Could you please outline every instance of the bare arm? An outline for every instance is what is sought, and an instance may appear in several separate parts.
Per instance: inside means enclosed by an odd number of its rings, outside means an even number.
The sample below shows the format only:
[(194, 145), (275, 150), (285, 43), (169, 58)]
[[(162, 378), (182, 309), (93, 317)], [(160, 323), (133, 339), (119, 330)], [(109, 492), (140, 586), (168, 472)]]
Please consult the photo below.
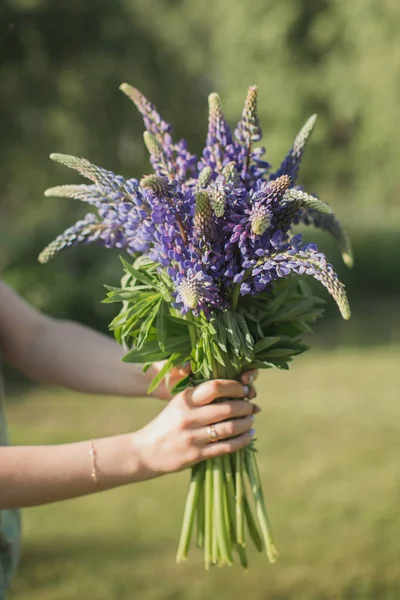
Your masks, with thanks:
[(32, 379), (44, 383), (57, 385), (84, 392), (128, 396), (145, 396), (149, 383), (149, 376), (144, 375), (139, 366), (121, 362), (123, 351), (113, 340), (82, 325), (67, 321), (59, 321), (45, 316), (30, 306), (1, 281), (0, 284), (0, 345), (6, 361)]
[[(90, 454), (91, 442), (83, 442), (53, 446), (26, 446), (0, 447), (0, 509), (39, 505), (89, 494), (98, 489), (105, 490), (180, 470), (206, 458), (226, 454), (247, 445), (252, 437), (253, 412), (258, 412), (259, 408), (242, 399), (255, 396), (252, 388), (233, 381), (215, 380), (187, 390), (176, 396), (156, 418), (142, 429), (134, 433), (100, 439), (93, 442), (96, 453), (94, 463)], [(207, 427), (214, 423), (218, 441), (212, 444)], [(211, 404), (216, 398), (229, 397), (238, 399)], [(98, 484), (91, 477), (94, 464)]]

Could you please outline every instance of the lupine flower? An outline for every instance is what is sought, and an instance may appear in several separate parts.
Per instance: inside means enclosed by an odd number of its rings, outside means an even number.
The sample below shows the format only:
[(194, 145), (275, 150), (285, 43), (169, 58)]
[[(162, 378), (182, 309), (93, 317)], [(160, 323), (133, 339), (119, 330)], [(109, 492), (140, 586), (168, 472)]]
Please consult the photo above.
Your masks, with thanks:
[[(328, 205), (294, 186), (307, 141), (315, 123), (315, 115), (309, 119), (298, 134), (291, 149), (278, 170), (268, 176), (270, 165), (263, 159), (264, 149), (256, 145), (262, 136), (257, 110), (257, 87), (249, 87), (241, 119), (236, 127), (234, 138), (224, 115), (218, 93), (209, 96), (209, 119), (206, 145), (199, 160), (190, 153), (184, 140), (174, 143), (170, 125), (164, 121), (153, 104), (131, 85), (123, 84), (120, 89), (135, 103), (142, 115), (146, 129), (144, 139), (155, 174), (144, 176), (140, 182), (134, 179), (128, 180), (80, 158), (56, 154), (51, 157), (92, 180), (93, 184), (61, 186), (47, 190), (46, 194), (77, 198), (97, 208), (99, 216), (90, 215), (87, 222), (80, 222), (61, 236), (41, 254), (40, 261), (48, 260), (59, 250), (81, 242), (97, 241), (106, 246), (124, 249), (133, 254), (142, 253), (177, 275), (173, 280), (184, 312), (195, 307), (210, 308), (229, 301), (233, 287), (240, 286), (240, 293), (246, 295), (268, 289), (274, 280), (294, 274), (308, 274), (318, 279), (332, 294), (345, 318), (349, 315), (343, 288), (323, 254), (311, 248), (298, 248), (298, 239), (291, 234), (292, 225), (299, 222), (315, 225), (330, 232), (337, 240), (348, 265), (351, 261), (351, 250), (348, 240)], [(209, 290), (219, 290), (215, 297)]]
[(187, 270), (184, 274), (179, 273), (175, 276), (174, 280), (176, 288), (176, 300), (177, 306), (182, 305), (182, 313), (184, 314), (190, 310), (196, 315), (202, 310), (209, 314), (211, 308), (217, 308), (221, 306), (221, 301), (217, 287), (213, 284), (213, 279), (204, 272), (198, 264)]
[(298, 134), (295, 139), (293, 145), (278, 170), (273, 175), (272, 173), (270, 179), (275, 179), (280, 176), (286, 174), (290, 176), (293, 186), (296, 182), (301, 161), (305, 150), (306, 144), (313, 130), (317, 116), (313, 114), (307, 121)]
[(101, 234), (103, 226), (96, 215), (92, 213), (88, 213), (83, 220), (79, 220), (76, 224), (67, 229), (64, 233), (59, 236), (42, 251), (39, 256), (39, 260), (41, 263), (45, 263), (61, 251), (69, 248), (80, 243), (87, 243), (98, 240)]

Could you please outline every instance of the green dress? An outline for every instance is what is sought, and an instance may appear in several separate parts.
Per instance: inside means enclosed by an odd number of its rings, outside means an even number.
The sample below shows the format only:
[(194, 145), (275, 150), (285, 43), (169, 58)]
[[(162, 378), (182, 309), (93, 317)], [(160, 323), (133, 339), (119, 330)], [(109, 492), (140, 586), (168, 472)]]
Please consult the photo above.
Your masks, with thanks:
[[(4, 600), (6, 591), (10, 583), (13, 574), (18, 563), (20, 546), (20, 514), (18, 510), (4, 510), (0, 512), (0, 600)], [(4, 391), (1, 374), (1, 362), (0, 364), (0, 446), (8, 445), (8, 440), (4, 406)]]

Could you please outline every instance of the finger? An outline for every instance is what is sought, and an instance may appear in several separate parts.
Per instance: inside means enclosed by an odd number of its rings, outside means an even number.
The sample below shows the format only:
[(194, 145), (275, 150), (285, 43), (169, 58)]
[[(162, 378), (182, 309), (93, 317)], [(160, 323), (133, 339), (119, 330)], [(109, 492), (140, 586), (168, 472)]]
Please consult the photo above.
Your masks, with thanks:
[(216, 379), (204, 383), (195, 388), (191, 393), (191, 403), (196, 406), (200, 406), (209, 404), (218, 398), (228, 397), (233, 398), (246, 398), (251, 391), (250, 387), (239, 382), (230, 380)]
[(242, 400), (234, 400), (232, 401), (226, 401), (204, 406), (192, 411), (191, 422), (193, 427), (202, 427), (230, 419), (245, 417), (260, 411), (260, 408), (249, 402)]
[(189, 362), (184, 365), (178, 368), (177, 369), (176, 371), (179, 376), (183, 378), (191, 373), (191, 363)]
[(216, 443), (220, 440), (235, 437), (248, 431), (252, 428), (254, 418), (253, 414), (243, 418), (216, 423), (208, 427), (202, 428), (196, 431), (195, 441), (201, 445), (204, 445), (210, 443)]
[(210, 444), (207, 444), (201, 448), (201, 456), (203, 460), (209, 458), (220, 456), (234, 452), (248, 445), (251, 441), (255, 433), (252, 429), (234, 438)]
[(244, 384), (251, 384), (257, 379), (258, 375), (258, 370), (252, 369), (254, 370), (249, 370), (242, 373), (241, 378), (241, 382)]
[(257, 397), (257, 393), (255, 388), (253, 385), (249, 385), (249, 392), (246, 397), (247, 397), (247, 399), (251, 400)]

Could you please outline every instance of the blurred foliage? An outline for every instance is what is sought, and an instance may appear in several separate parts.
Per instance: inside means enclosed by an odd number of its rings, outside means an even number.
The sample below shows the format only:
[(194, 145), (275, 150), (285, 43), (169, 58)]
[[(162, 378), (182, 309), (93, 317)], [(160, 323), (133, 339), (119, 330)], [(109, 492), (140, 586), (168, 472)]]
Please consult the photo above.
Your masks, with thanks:
[[(43, 198), (43, 190), (55, 184), (78, 182), (78, 177), (48, 160), (51, 151), (85, 156), (98, 164), (133, 177), (150, 171), (142, 141), (142, 124), (132, 105), (117, 89), (122, 80), (132, 83), (152, 99), (180, 137), (185, 136), (197, 152), (202, 148), (206, 130), (208, 93), (215, 90), (221, 94), (225, 112), (232, 123), (239, 117), (247, 87), (255, 82), (260, 88), (260, 112), (269, 158), (275, 164), (282, 158), (305, 119), (315, 111), (320, 117), (303, 165), (301, 181), (334, 206), (337, 214), (348, 223), (356, 238), (356, 269), (342, 275), (360, 315), (372, 305), (375, 318), (379, 301), (399, 301), (400, 285), (393, 275), (400, 257), (398, 237), (400, 175), (397, 165), (400, 143), (396, 128), (400, 91), (400, 4), (395, 0), (290, 0), (286, 2), (254, 0), (245, 3), (216, 0), (195, 3), (190, 0), (96, 0), (51, 3), (47, 0), (3, 0), (0, 7), (0, 115), (1, 123), (0, 170), (0, 269), (8, 281), (36, 306), (54, 315), (69, 316), (103, 328), (111, 313), (99, 302), (103, 295), (102, 283), (116, 283), (121, 272), (116, 252), (81, 247), (43, 267), (35, 261), (40, 250), (63, 229), (84, 214), (85, 208), (72, 200)], [(332, 260), (337, 266), (339, 257), (333, 252)]]

